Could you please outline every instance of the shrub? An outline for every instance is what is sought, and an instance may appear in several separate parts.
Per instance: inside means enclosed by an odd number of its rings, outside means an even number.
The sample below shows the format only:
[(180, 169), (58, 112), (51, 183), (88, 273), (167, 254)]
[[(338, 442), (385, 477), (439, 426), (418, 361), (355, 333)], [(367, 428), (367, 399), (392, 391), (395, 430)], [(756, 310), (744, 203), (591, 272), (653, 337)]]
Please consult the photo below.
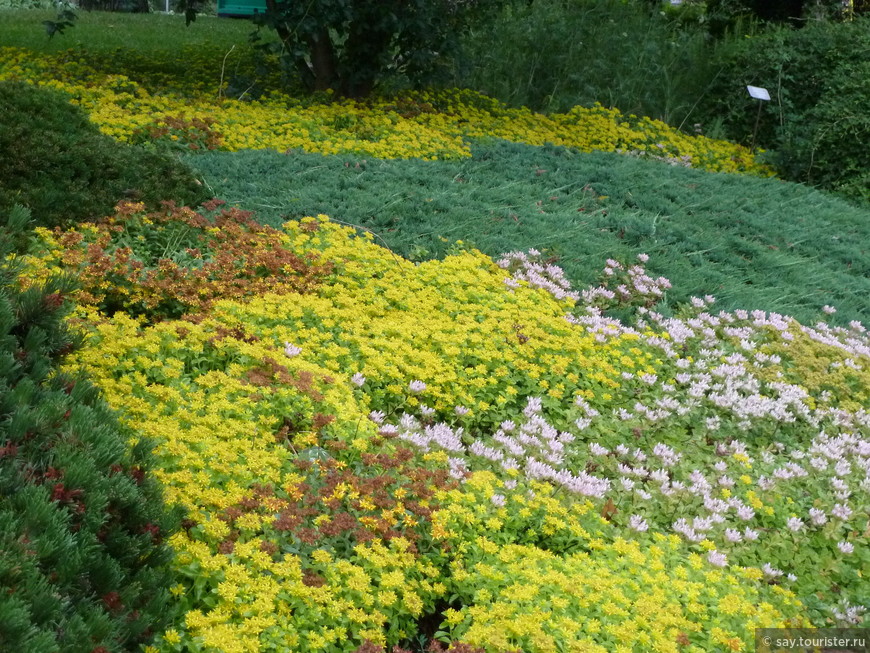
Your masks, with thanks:
[(80, 8), (88, 11), (97, 10), (102, 11), (146, 13), (150, 10), (149, 0), (80, 0), (79, 4)]
[[(625, 112), (654, 117), (676, 125), (685, 121), (712, 74), (709, 65), (709, 47), (703, 27), (689, 23), (682, 26), (669, 12), (650, 12), (645, 3), (579, 0), (536, 0), (530, 3), (511, 3), (498, 18), (470, 34), (465, 40), (466, 55), (457, 68), (458, 83), (491, 95), (514, 106), (527, 106), (535, 110), (566, 111), (576, 105), (591, 106), (596, 103), (616, 107)], [(553, 47), (542, 48), (541, 43), (551, 43)]]
[[(137, 650), (167, 618), (167, 563), (170, 550), (162, 543), (173, 523), (164, 510), (158, 488), (147, 472), (150, 462), (147, 444), (140, 442), (131, 449), (125, 444), (130, 432), (122, 429), (94, 387), (84, 381), (58, 372), (59, 362), (74, 342), (63, 324), (71, 283), (68, 278), (55, 278), (21, 292), (12, 285), (13, 271), (7, 262), (1, 271), (3, 286), (0, 296), (0, 520), (0, 650), (34, 653), (84, 653)], [(27, 213), (17, 206), (10, 222), (21, 228)], [(8, 232), (2, 232), (2, 255), (9, 255), (11, 240)]]
[(751, 143), (757, 117), (757, 102), (748, 97), (743, 86), (750, 84), (768, 88), (773, 99), (762, 108), (756, 141), (758, 146), (773, 150), (772, 162), (786, 178), (842, 192), (853, 199), (867, 199), (870, 174), (870, 152), (861, 145), (870, 139), (870, 123), (865, 110), (870, 98), (867, 61), (870, 57), (870, 17), (863, 17), (847, 23), (817, 22), (798, 30), (782, 28), (760, 36), (727, 43), (717, 53), (718, 66), (723, 70), (702, 109), (703, 120), (710, 122), (721, 120), (734, 140)]
[(0, 211), (8, 211), (15, 202), (29, 207), (40, 225), (51, 226), (71, 223), (108, 214), (116, 203), (125, 197), (138, 199), (153, 204), (162, 199), (173, 199), (194, 205), (206, 198), (204, 189), (187, 167), (167, 155), (121, 145), (98, 129), (81, 110), (71, 105), (63, 94), (22, 83), (4, 82), (0, 84), (0, 180)]
[[(435, 74), (442, 59), (455, 49), (456, 37), (473, 25), (483, 22), (492, 8), (497, 7), (506, 0), (478, 0), (462, 3), (440, 0), (428, 0), (424, 2), (348, 2), (344, 0), (323, 0), (313, 5), (277, 0), (269, 0), (263, 13), (255, 17), (255, 22), (276, 30), (283, 46), (283, 57), (309, 91), (333, 90), (343, 95), (358, 98), (368, 96), (376, 86), (400, 74), (417, 87)], [(195, 14), (195, 0), (181, 0), (190, 21)]]
[[(807, 183), (836, 190), (849, 197), (870, 202), (870, 156), (866, 144), (870, 138), (870, 114), (865, 110), (870, 99), (870, 60), (845, 61), (831, 73), (825, 93), (795, 126), (795, 137), (792, 144), (793, 152), (784, 153), (782, 164), (791, 163), (794, 169), (783, 169), (787, 175), (796, 179), (806, 179)], [(870, 56), (870, 40), (867, 40), (868, 54)], [(870, 25), (870, 19), (864, 23)]]

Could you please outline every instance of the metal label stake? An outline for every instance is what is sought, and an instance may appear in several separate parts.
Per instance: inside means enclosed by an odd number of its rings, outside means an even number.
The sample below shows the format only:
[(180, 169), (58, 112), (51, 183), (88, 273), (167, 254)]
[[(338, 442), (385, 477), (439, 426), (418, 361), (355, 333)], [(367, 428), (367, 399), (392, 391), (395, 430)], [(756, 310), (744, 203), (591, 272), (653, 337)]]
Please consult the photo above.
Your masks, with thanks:
[(750, 96), (758, 100), (758, 110), (754, 128), (751, 148), (754, 152), (755, 147), (757, 132), (759, 125), (763, 102), (770, 101), (771, 97), (767, 89), (764, 88), (747, 85), (746, 88)]

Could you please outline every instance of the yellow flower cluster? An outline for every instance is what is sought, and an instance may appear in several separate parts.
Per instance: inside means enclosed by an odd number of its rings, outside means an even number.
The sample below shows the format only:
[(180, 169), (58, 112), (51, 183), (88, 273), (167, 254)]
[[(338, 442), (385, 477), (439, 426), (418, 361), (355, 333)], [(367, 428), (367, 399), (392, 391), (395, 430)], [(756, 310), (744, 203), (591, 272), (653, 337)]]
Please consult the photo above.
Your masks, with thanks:
[[(592, 549), (602, 548), (608, 522), (592, 510), (593, 504), (587, 500), (566, 501), (555, 498), (553, 488), (550, 484), (539, 482), (529, 483), (526, 494), (503, 490), (503, 485), (492, 472), (476, 472), (461, 488), (446, 491), (441, 495), (446, 507), (433, 514), (433, 532), (436, 536), (455, 543), (461, 549), (467, 548), (465, 542), (482, 542), (482, 538), (503, 544), (526, 540), (555, 542), (581, 539)], [(517, 516), (523, 525), (522, 535), (512, 534), (504, 528)], [(506, 498), (504, 505), (496, 507), (487, 505), (487, 501), (495, 494), (503, 494)], [(510, 475), (517, 480), (520, 475), (515, 469)]]
[(870, 401), (870, 371), (866, 357), (857, 355), (813, 338), (796, 325), (789, 330), (793, 339), (786, 344), (779, 338), (764, 346), (763, 353), (779, 356), (784, 363), (774, 367), (762, 369), (760, 376), (766, 380), (783, 380), (805, 388), (810, 395), (811, 405), (828, 404), (844, 410), (853, 411), (864, 409)]
[[(121, 313), (96, 325), (90, 336), (90, 347), (75, 359), (136, 422), (143, 422), (143, 435), (167, 443), (169, 458), (163, 472), (170, 488), (186, 487), (191, 494), (172, 498), (221, 508), (239, 499), (240, 488), (226, 493), (221, 501), (206, 501), (196, 475), (207, 470), (246, 483), (258, 479), (276, 482), (282, 456), (270, 450), (267, 431), (281, 413), (331, 414), (340, 419), (336, 431), (358, 432), (361, 443), (371, 435), (371, 429), (355, 425), (370, 398), (395, 407), (425, 403), (443, 413), (451, 413), (457, 404), (467, 407), (469, 419), (482, 412), (516, 412), (522, 395), (535, 391), (559, 403), (578, 394), (591, 398), (616, 387), (631, 340), (614, 340), (602, 346), (563, 318), (569, 304), (555, 300), (543, 290), (523, 288), (508, 292), (504, 284), (505, 273), (477, 251), (417, 265), (398, 258), (364, 238), (351, 237), (354, 230), (331, 223), (323, 216), (285, 224), (288, 244), (300, 253), (319, 252), (324, 260), (336, 261), (340, 273), (316, 295), (265, 295), (245, 303), (220, 301), (202, 322), (163, 322), (144, 330), (135, 319)], [(291, 383), (268, 385), (250, 380), (253, 373), (263, 374), (269, 382), (308, 374), (322, 398), (316, 401)], [(198, 445), (188, 453), (172, 444), (181, 434), (175, 421), (182, 404), (185, 408), (185, 438), (196, 437)], [(345, 380), (358, 371), (367, 378), (365, 395), (356, 400)], [(300, 356), (286, 358), (283, 342), (302, 349)], [(408, 388), (412, 380), (423, 380), (427, 388), (417, 395)], [(179, 474), (186, 481), (169, 481), (171, 474)], [(242, 441), (234, 434), (248, 433)]]
[(176, 535), (172, 541), (180, 573), (190, 576), (193, 583), (192, 595), (199, 589), (208, 600), (191, 601), (191, 596), (181, 596), (185, 604), (194, 604), (178, 626), (162, 636), (165, 651), (175, 650), (174, 645), (182, 642), (194, 650), (228, 653), (256, 653), (260, 651), (330, 651), (347, 650), (368, 640), (382, 645), (387, 642), (386, 633), (398, 623), (409, 622), (421, 615), (424, 606), (445, 592), (445, 586), (437, 582), (438, 570), (424, 560), (407, 552), (408, 543), (399, 537), (385, 545), (377, 541), (358, 545), (352, 559), (333, 560), (328, 552), (320, 550), (313, 554), (313, 564), (320, 572), (320, 583), (313, 585), (303, 572), (299, 556), (288, 553), (276, 558), (262, 551), (263, 540), (255, 539), (236, 543), (232, 555), (216, 553), (203, 543), (184, 535)]
[[(685, 556), (678, 536), (654, 534), (654, 544), (643, 544), (617, 536), (608, 521), (590, 509), (588, 501), (569, 508), (554, 496), (552, 485), (538, 483), (508, 491), (490, 472), (478, 472), (459, 490), (449, 490), (449, 504), (435, 515), (436, 532), (460, 553), (451, 563), (449, 592), (457, 594), (464, 607), (446, 613), (451, 636), (487, 650), (576, 651), (603, 653), (611, 651), (752, 651), (755, 627), (785, 627), (799, 614), (800, 604), (791, 592), (760, 582), (758, 569), (716, 570), (695, 555)], [(497, 492), (506, 499), (504, 505), (495, 506), (490, 499)]]
[[(244, 500), (254, 486), (269, 485), (290, 490), (300, 482), (291, 463), (297, 450), (318, 442), (313, 425), (296, 434), (290, 448), (276, 437), (283, 416), (330, 414), (336, 434), (345, 435), (363, 450), (375, 435), (373, 423), (361, 419), (365, 412), (345, 379), (330, 378), (322, 367), (306, 362), (303, 357), (284, 360), (281, 346), (244, 342), (245, 335), (222, 338), (216, 323), (165, 322), (143, 331), (138, 323), (121, 313), (95, 327), (89, 346), (72, 365), (83, 365), (139, 437), (152, 439), (161, 466), (154, 473), (162, 483), (168, 501), (183, 505), (195, 527), (172, 537), (178, 575), (188, 578), (188, 585), (179, 592), (179, 604), (188, 608), (182, 627), (174, 632), (186, 643), (195, 642), (199, 650), (233, 653), (276, 650), (322, 651), (367, 639), (384, 644), (389, 626), (414, 619), (443, 589), (431, 564), (407, 553), (407, 544), (396, 538), (386, 548), (377, 541), (357, 547), (355, 559), (331, 562), (327, 551), (313, 556), (323, 580), (322, 587), (305, 584), (298, 555), (272, 556), (269, 542), (261, 536), (265, 516), (245, 515), (235, 523), (242, 531), (229, 553), (220, 547), (234, 536), (222, 516), (227, 508)], [(173, 637), (166, 635), (164, 643), (171, 646)]]
[[(366, 394), (383, 406), (427, 404), (444, 414), (464, 405), (470, 419), (484, 412), (505, 417), (522, 407), (522, 397), (537, 393), (553, 404), (572, 400), (577, 394), (592, 398), (616, 387), (623, 368), (633, 345), (631, 336), (602, 345), (563, 319), (570, 303), (557, 301), (541, 289), (508, 290), (504, 285), (505, 273), (479, 251), (417, 265), (398, 258), (364, 238), (354, 238), (352, 229), (331, 223), (323, 216), (286, 224), (285, 247), (335, 263), (339, 283), (326, 284), (316, 296), (266, 295), (246, 303), (218, 302), (207, 321), (182, 327), (167, 322), (140, 334), (131, 318), (121, 317), (100, 327), (99, 341), (130, 342), (136, 349), (124, 353), (124, 360), (105, 357), (115, 345), (100, 352), (102, 373), (123, 372), (127, 384), (137, 371), (145, 384), (180, 378), (183, 384), (199, 377), (190, 363), (172, 362), (207, 355), (203, 350), (216, 350), (226, 360), (231, 356), (259, 362), (281, 354), (281, 343), (290, 342), (304, 350), (299, 359), (315, 364), (326, 374), (362, 374), (369, 379)], [(217, 329), (240, 326), (259, 341), (255, 345), (228, 338), (210, 346)], [(33, 260), (32, 277), (45, 276), (44, 266), (63, 258), (57, 253)], [(245, 391), (212, 380), (232, 403)], [(428, 386), (421, 394), (410, 392), (409, 382), (420, 379)], [(137, 358), (145, 345), (147, 354), (161, 361), (159, 366)], [(649, 374), (658, 371), (655, 361), (648, 361), (642, 369)], [(48, 253), (52, 251), (53, 236), (43, 233)], [(185, 338), (165, 335), (183, 327)]]
[[(1, 48), (0, 53), (0, 80), (23, 80), (64, 91), (86, 111), (103, 132), (125, 141), (141, 140), (151, 133), (162, 133), (175, 142), (185, 137), (170, 128), (180, 123), (209, 123), (225, 150), (259, 149), (300, 150), (329, 154), (349, 153), (380, 158), (419, 158), (427, 160), (470, 156), (470, 142), (493, 138), (534, 145), (555, 144), (587, 151), (621, 151), (662, 158), (683, 159), (694, 167), (715, 171), (770, 175), (772, 171), (756, 162), (750, 150), (730, 143), (682, 133), (659, 121), (623, 115), (615, 109), (578, 107), (565, 114), (541, 115), (526, 109), (513, 109), (470, 90), (418, 93), (360, 103), (347, 100), (324, 103), (306, 103), (276, 92), (255, 101), (243, 101), (207, 94), (195, 88), (184, 94), (152, 92), (125, 76), (101, 74), (65, 54), (39, 55), (19, 49)], [(201, 143), (201, 131), (194, 138)]]

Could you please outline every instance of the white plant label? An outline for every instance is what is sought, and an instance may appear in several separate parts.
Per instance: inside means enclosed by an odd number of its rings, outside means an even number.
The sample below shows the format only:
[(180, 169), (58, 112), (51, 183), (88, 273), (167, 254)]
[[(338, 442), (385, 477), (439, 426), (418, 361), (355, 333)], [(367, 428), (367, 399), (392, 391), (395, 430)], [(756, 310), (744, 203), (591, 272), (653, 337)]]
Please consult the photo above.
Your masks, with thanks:
[(770, 101), (770, 95), (767, 89), (761, 87), (757, 87), (749, 85), (747, 85), (746, 89), (751, 97), (757, 99), (766, 101)]

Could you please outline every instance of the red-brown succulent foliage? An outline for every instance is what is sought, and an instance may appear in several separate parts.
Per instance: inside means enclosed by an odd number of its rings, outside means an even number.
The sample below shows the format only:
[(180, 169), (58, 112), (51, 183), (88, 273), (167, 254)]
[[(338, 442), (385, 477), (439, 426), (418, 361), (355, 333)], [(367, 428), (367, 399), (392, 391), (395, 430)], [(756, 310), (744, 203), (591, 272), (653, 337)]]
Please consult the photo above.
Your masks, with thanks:
[[(428, 536), (430, 516), (438, 506), (436, 492), (454, 487), (456, 483), (445, 469), (426, 469), (420, 466), (410, 449), (398, 446), (393, 453), (363, 454), (362, 460), (351, 466), (328, 456), (318, 460), (297, 459), (295, 464), (304, 480), (284, 488), (254, 486), (251, 495), (224, 510), (220, 518), (232, 528), (228, 541), (237, 538), (236, 521), (247, 512), (269, 516), (271, 520), (263, 529), (269, 533), (266, 539), (276, 542), (293, 540), (312, 548), (335, 548), (348, 547), (377, 538), (387, 540), (400, 536), (411, 542), (411, 552)], [(327, 440), (320, 445), (325, 453), (341, 449), (343, 442)], [(293, 429), (286, 424), (276, 435), (277, 440), (288, 442)], [(313, 575), (309, 580), (317, 583)]]
[(115, 215), (94, 226), (96, 231), (55, 231), (55, 237), (63, 249), (60, 262), (79, 277), (82, 289), (78, 297), (79, 302), (95, 305), (106, 313), (122, 310), (154, 321), (204, 312), (218, 299), (239, 299), (269, 292), (310, 292), (334, 267), (314, 253), (296, 253), (286, 246), (280, 231), (256, 222), (251, 213), (232, 208), (215, 211), (223, 202), (213, 201), (204, 205), (205, 210), (216, 212), (209, 218), (188, 208), (166, 203), (162, 212), (142, 213), (141, 205), (122, 203), (116, 209)]

